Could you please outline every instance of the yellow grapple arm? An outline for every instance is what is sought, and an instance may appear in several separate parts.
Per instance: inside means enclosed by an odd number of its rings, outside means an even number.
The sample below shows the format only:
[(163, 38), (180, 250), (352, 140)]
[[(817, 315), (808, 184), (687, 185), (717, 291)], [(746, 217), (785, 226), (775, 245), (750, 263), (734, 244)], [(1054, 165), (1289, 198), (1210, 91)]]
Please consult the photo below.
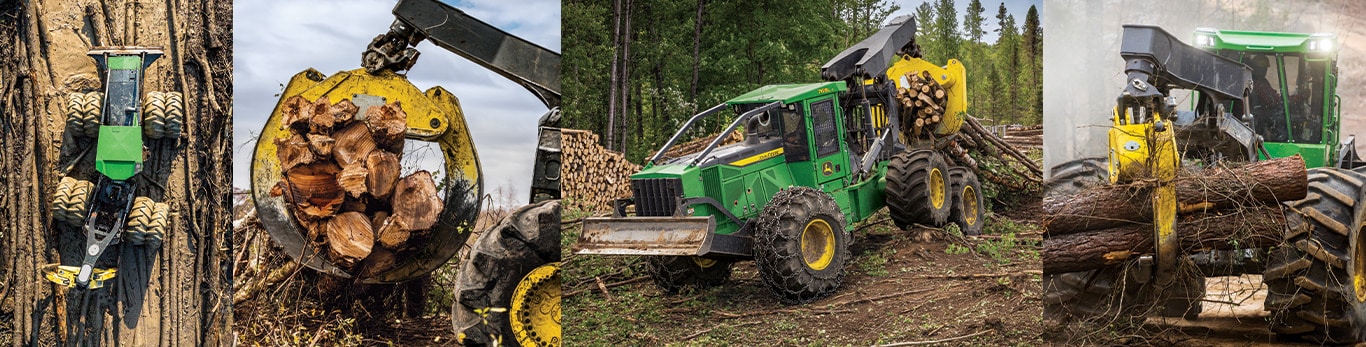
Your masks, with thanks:
[(947, 95), (947, 104), (943, 119), (934, 130), (936, 135), (946, 135), (958, 132), (964, 121), (968, 105), (966, 92), (967, 86), (965, 69), (962, 63), (955, 59), (950, 59), (946, 65), (940, 66), (919, 58), (902, 55), (886, 70), (886, 75), (895, 82), (898, 88), (907, 88), (907, 82), (904, 76), (908, 73), (919, 73), (923, 71), (928, 72), (935, 81), (945, 88)]

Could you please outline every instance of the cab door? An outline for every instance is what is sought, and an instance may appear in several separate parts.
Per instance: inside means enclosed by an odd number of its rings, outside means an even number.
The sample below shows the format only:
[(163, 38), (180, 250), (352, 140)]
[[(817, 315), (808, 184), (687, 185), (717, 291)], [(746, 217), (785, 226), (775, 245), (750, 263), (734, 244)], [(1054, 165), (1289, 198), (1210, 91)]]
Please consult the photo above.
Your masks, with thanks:
[(849, 165), (850, 161), (840, 136), (843, 130), (837, 116), (838, 109), (834, 95), (821, 99), (814, 99), (806, 103), (810, 122), (811, 136), (812, 162), (816, 180), (827, 192), (844, 186), (843, 179), (848, 176), (851, 169)]

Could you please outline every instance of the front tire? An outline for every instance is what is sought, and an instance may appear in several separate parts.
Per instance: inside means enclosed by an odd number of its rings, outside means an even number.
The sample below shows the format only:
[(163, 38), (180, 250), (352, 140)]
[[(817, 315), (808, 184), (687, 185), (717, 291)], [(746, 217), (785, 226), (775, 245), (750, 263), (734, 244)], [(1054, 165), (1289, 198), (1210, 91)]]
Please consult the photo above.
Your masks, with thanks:
[[(456, 300), (452, 308), (452, 319), (459, 341), (465, 346), (498, 346), (519, 344), (523, 346), (557, 346), (561, 343), (560, 326), (559, 273), (549, 268), (560, 261), (560, 205), (557, 199), (519, 207), (496, 226), (482, 234), (462, 260), (455, 290)], [(516, 325), (512, 324), (513, 317), (524, 318)], [(552, 301), (546, 296), (557, 296)]]
[(828, 296), (840, 286), (845, 273), (845, 264), (849, 258), (849, 236), (845, 229), (845, 218), (833, 198), (817, 189), (806, 187), (794, 187), (782, 190), (775, 194), (759, 215), (755, 233), (755, 260), (763, 282), (783, 303), (794, 304), (806, 303)]
[(1271, 252), (1263, 277), (1268, 289), (1265, 307), (1272, 311), (1271, 328), (1275, 333), (1324, 344), (1351, 344), (1366, 340), (1366, 247), (1366, 235), (1362, 230), (1366, 225), (1366, 207), (1361, 204), (1366, 176), (1357, 172), (1329, 168), (1309, 169), (1309, 189), (1305, 199), (1286, 204), (1303, 218), (1287, 218), (1289, 225), (1283, 244)]
[(94, 187), (93, 183), (69, 177), (63, 177), (58, 184), (52, 205), (52, 215), (54, 220), (76, 226), (83, 224), (87, 209), (89, 199), (93, 192)]
[(731, 261), (717, 260), (698, 257), (676, 256), (654, 256), (649, 258), (649, 268), (651, 277), (660, 290), (668, 294), (676, 294), (683, 288), (689, 286), (703, 288), (722, 285), (730, 278), (732, 265)]
[(155, 203), (152, 199), (138, 196), (134, 198), (133, 206), (127, 218), (127, 227), (124, 231), (124, 240), (133, 245), (155, 244), (159, 245), (163, 239), (166, 228), (169, 209), (168, 205), (164, 203)]

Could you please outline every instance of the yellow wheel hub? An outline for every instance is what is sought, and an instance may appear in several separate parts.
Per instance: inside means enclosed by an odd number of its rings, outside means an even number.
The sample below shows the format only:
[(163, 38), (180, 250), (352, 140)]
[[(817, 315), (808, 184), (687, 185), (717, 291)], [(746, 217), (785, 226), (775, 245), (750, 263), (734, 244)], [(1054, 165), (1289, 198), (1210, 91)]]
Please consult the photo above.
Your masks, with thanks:
[(559, 261), (535, 268), (520, 281), (513, 294), (510, 311), (511, 326), (520, 346), (561, 346), (561, 281), (558, 275)]
[(716, 264), (716, 260), (700, 257), (691, 257), (692, 261), (699, 267), (704, 269), (712, 267)]
[(976, 225), (979, 217), (979, 211), (978, 200), (976, 196), (975, 189), (969, 185), (965, 185), (961, 196), (962, 198), (964, 210), (964, 218), (967, 224), (972, 225)]
[(801, 248), (803, 260), (808, 267), (818, 271), (827, 268), (833, 260), (835, 252), (835, 238), (834, 231), (830, 225), (825, 221), (821, 219), (814, 219), (807, 224), (804, 229), (801, 236)]
[(944, 207), (946, 194), (945, 181), (943, 175), (940, 169), (936, 168), (932, 168), (929, 177), (929, 185), (931, 201), (934, 208), (938, 209)]
[(1352, 253), (1352, 279), (1355, 298), (1359, 303), (1366, 302), (1366, 225), (1361, 225), (1356, 233), (1354, 242), (1349, 242), (1356, 247)]

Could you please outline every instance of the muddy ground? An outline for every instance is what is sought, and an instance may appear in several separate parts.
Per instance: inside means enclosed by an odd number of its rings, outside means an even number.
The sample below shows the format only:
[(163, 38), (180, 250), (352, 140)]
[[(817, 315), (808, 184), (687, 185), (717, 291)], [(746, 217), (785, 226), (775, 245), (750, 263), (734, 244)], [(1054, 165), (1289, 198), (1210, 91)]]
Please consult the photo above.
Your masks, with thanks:
[(85, 53), (95, 46), (160, 46), (166, 54), (145, 71), (144, 91), (183, 92), (185, 101), (185, 124), (181, 139), (145, 141), (147, 157), (142, 173), (131, 179), (139, 195), (170, 204), (169, 228), (159, 252), (112, 250), (100, 265), (117, 264), (117, 257), (138, 257), (149, 262), (140, 277), (131, 268), (123, 268), (117, 280), (137, 289), (102, 288), (94, 297), (107, 308), (98, 340), (104, 345), (175, 346), (228, 344), (230, 271), (229, 227), (230, 172), (232, 35), (230, 1), (101, 2), (84, 1), (0, 2), (0, 94), (5, 116), (0, 126), (0, 185), (0, 217), (5, 231), (0, 244), (0, 344), (56, 346), (63, 338), (58, 307), (74, 308), (52, 283), (41, 279), (40, 266), (53, 263), (78, 264), (85, 237), (79, 229), (52, 220), (48, 209), (58, 181), (65, 175), (92, 181), (99, 177), (93, 168), (94, 154), (81, 155), (94, 141), (75, 138), (64, 130), (67, 93), (96, 91), (101, 87), (96, 65)]
[(585, 213), (566, 213), (563, 317), (566, 345), (696, 345), (700, 346), (799, 345), (864, 345), (943, 340), (948, 345), (1039, 345), (1042, 328), (1037, 226), (1030, 223), (1027, 211), (1015, 216), (991, 215), (985, 237), (959, 237), (943, 230), (918, 228), (907, 231), (897, 229), (883, 216), (874, 217), (856, 232), (844, 284), (834, 295), (805, 305), (783, 305), (763, 286), (753, 262), (737, 263), (730, 281), (722, 286), (665, 295), (647, 278), (644, 258), (567, 255), (580, 227), (576, 221)]

